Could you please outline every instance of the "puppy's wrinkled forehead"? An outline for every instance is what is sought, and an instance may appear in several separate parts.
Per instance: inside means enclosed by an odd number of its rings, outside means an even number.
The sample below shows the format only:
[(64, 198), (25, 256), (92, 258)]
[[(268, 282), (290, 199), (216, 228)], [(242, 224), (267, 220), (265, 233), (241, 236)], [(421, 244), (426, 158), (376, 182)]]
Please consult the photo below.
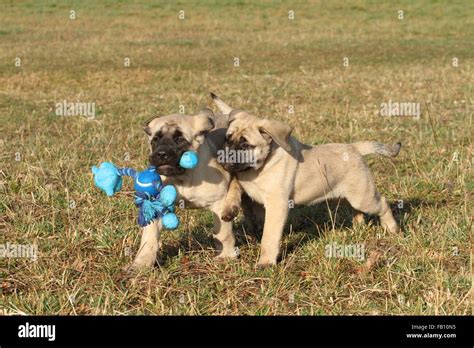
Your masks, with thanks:
[(192, 139), (192, 119), (190, 116), (186, 116), (179, 114), (173, 114), (173, 115), (158, 117), (153, 119), (146, 125), (145, 130), (148, 135), (152, 137), (160, 132), (163, 135), (172, 135), (179, 131), (187, 140)]
[(230, 115), (229, 122), (230, 122), (227, 133), (228, 138), (235, 141), (238, 141), (242, 138), (246, 138), (247, 141), (251, 143), (256, 144), (262, 141), (262, 136), (259, 129), (259, 119), (245, 111), (236, 111)]

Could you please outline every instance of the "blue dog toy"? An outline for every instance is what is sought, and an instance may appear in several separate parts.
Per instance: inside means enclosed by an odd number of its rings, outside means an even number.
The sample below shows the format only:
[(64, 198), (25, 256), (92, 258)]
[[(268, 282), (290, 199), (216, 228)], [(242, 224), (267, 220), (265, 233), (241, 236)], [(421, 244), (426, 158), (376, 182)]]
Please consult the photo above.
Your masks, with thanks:
[[(103, 162), (99, 167), (93, 166), (92, 171), (94, 175), (94, 184), (109, 196), (111, 196), (122, 189), (122, 176), (128, 176), (134, 178), (135, 200), (135, 205), (139, 208), (138, 223), (141, 227), (146, 226), (152, 221), (161, 217), (163, 226), (167, 229), (174, 229), (178, 227), (179, 221), (174, 212), (174, 204), (176, 200), (177, 194), (175, 187), (171, 185), (163, 186), (161, 178), (155, 167), (151, 166), (144, 171), (138, 172), (131, 168), (117, 168), (112, 162)], [(187, 151), (182, 156), (180, 160), (180, 166), (186, 169), (192, 169), (196, 167), (198, 163), (198, 158), (196, 153), (192, 151)]]

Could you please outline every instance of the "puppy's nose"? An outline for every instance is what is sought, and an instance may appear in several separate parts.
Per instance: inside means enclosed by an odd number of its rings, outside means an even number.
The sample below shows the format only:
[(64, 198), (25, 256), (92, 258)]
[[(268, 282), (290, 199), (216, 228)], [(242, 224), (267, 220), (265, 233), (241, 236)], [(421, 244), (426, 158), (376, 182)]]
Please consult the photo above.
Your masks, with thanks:
[(231, 171), (235, 169), (235, 164), (233, 163), (225, 163), (223, 166), (225, 167), (223, 168), (229, 171)]
[(161, 159), (167, 159), (168, 157), (168, 153), (166, 151), (160, 150), (157, 153), (158, 157)]

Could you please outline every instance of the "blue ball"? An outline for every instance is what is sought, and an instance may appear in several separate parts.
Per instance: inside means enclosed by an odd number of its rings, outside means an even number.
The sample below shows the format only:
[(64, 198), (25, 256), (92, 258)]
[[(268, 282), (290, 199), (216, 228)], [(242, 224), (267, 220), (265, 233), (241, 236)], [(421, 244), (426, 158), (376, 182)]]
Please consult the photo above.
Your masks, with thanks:
[(166, 207), (172, 206), (175, 202), (177, 197), (177, 192), (174, 186), (170, 185), (167, 185), (161, 189), (160, 196), (160, 202)]
[(193, 151), (187, 151), (182, 154), (182, 155), (179, 163), (181, 167), (187, 169), (191, 169), (195, 168), (198, 164), (199, 160), (198, 159), (197, 153)]
[(174, 213), (166, 213), (162, 218), (162, 222), (163, 226), (167, 229), (176, 229), (179, 225), (179, 221), (177, 217)]
[(158, 187), (161, 183), (161, 178), (157, 171), (156, 171), (155, 167), (150, 167), (145, 170), (141, 172), (137, 173), (137, 175), (135, 179), (134, 188), (137, 192), (148, 192), (151, 196), (155, 197), (158, 193)]

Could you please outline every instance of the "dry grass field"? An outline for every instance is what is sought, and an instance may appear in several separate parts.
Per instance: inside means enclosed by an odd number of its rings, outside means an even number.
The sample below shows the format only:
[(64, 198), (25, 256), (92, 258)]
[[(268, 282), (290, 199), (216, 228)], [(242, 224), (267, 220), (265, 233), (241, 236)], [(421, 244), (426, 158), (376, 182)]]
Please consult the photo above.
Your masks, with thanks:
[[(0, 244), (36, 245), (39, 253), (36, 261), (26, 258), (0, 257), (0, 314), (231, 315), (368, 315), (372, 314), (471, 315), (473, 161), (472, 133), (474, 62), (474, 3), (470, 1), (407, 1), (395, 2), (361, 1), (262, 2), (246, 1), (157, 2), (133, 1), (0, 1)], [(400, 155), (393, 159), (373, 155), (367, 158), (380, 190), (389, 200), (403, 231), (399, 236), (384, 232), (373, 218), (366, 226), (352, 226), (349, 209), (324, 204), (293, 210), (282, 244), (282, 260), (276, 267), (260, 270), (255, 267), (259, 251), (259, 239), (247, 234), (239, 218), (234, 225), (240, 251), (240, 259), (220, 264), (214, 258), (210, 212), (179, 210), (182, 223), (178, 230), (164, 232), (159, 262), (152, 271), (127, 275), (121, 270), (135, 255), (140, 239), (130, 180), (118, 196), (109, 199), (93, 185), (90, 167), (108, 159), (120, 166), (145, 167), (149, 148), (141, 124), (152, 116), (179, 112), (181, 104), (189, 115), (212, 103), (209, 94), (212, 90), (231, 105), (294, 125), (294, 135), (307, 144), (369, 140), (404, 143)], [(56, 115), (56, 104), (65, 101), (95, 103), (95, 117)], [(390, 102), (419, 103), (422, 116), (380, 116), (381, 104)], [(325, 249), (332, 244), (364, 246), (365, 259), (326, 257)]]

